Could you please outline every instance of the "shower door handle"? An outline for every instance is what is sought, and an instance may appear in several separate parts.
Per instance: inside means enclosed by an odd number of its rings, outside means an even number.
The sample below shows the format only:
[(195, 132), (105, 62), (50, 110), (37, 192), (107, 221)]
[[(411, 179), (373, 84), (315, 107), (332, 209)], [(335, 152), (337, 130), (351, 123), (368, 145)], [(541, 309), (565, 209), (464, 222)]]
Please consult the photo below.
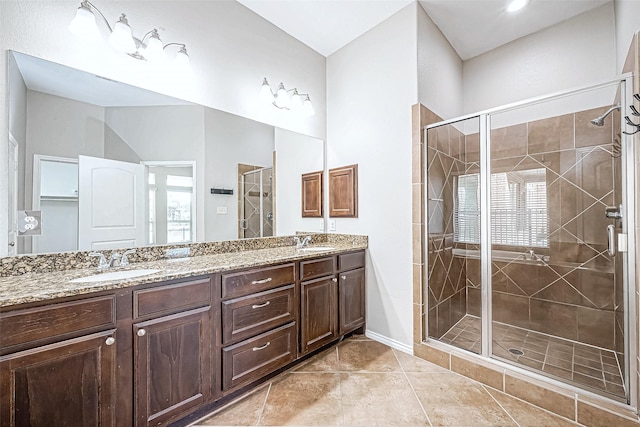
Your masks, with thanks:
[(610, 223), (607, 227), (607, 233), (608, 239), (607, 237), (608, 247), (608, 254), (613, 257), (616, 253), (615, 238), (615, 226), (611, 224)]
[(240, 227), (242, 230), (246, 230), (248, 228), (248, 224), (246, 219), (242, 219), (240, 222)]

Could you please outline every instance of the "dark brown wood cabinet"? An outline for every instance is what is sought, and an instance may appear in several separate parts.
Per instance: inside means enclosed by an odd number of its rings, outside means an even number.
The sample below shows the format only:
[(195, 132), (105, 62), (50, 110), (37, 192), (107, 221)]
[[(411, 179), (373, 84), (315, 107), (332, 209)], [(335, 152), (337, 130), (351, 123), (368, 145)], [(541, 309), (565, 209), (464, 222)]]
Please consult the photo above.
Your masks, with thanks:
[(364, 326), (365, 262), (363, 250), (218, 274), (143, 285), (0, 309), (0, 427), (48, 425), (73, 426), (163, 426), (185, 422), (184, 418), (215, 408), (219, 399), (264, 380), (270, 374), (288, 366), (300, 357), (335, 341), (338, 337)]
[(211, 330), (210, 305), (200, 308), (166, 316), (139, 323), (133, 324), (134, 348), (134, 383), (135, 417), (137, 426), (151, 426), (164, 425), (168, 421), (189, 413), (194, 408), (210, 400), (212, 375), (211, 366)]
[(302, 194), (301, 198), (302, 202), (301, 215), (303, 217), (323, 217), (323, 171), (302, 174), (302, 181), (301, 185), (302, 189)]
[(338, 284), (339, 294), (339, 330), (340, 336), (348, 333), (364, 325), (365, 321), (365, 271), (363, 267), (353, 270), (339, 273), (339, 280)]
[(116, 422), (115, 417), (115, 395), (116, 391), (115, 372), (116, 343), (113, 337), (115, 330), (108, 330), (6, 355), (0, 358), (0, 423), (2, 427), (17, 426), (114, 426)]
[(358, 165), (357, 164), (337, 168), (329, 169), (329, 217), (358, 217)]
[(332, 275), (325, 277), (303, 282), (301, 284), (301, 353), (305, 354), (323, 346), (337, 338), (338, 330), (337, 279)]

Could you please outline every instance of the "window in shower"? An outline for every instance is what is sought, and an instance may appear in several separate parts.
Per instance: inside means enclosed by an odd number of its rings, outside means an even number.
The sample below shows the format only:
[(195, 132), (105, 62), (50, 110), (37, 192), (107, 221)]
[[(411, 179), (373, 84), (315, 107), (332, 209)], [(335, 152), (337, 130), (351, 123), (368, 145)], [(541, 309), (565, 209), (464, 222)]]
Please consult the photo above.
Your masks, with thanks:
[[(548, 247), (548, 216), (545, 168), (539, 168), (516, 171), (495, 173), (491, 174), (491, 231), (493, 244), (512, 246), (539, 247)], [(462, 175), (457, 178), (455, 187), (454, 226), (454, 237), (456, 242), (476, 244), (480, 243), (480, 182), (479, 173)]]

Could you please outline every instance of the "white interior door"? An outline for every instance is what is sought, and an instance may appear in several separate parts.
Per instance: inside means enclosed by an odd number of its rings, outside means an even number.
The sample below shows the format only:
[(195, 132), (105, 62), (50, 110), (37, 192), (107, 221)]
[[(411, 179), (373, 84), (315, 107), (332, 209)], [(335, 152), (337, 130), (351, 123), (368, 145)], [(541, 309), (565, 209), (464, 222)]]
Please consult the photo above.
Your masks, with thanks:
[(145, 166), (131, 163), (84, 156), (79, 156), (79, 202), (78, 241), (80, 250), (100, 250), (145, 245)]

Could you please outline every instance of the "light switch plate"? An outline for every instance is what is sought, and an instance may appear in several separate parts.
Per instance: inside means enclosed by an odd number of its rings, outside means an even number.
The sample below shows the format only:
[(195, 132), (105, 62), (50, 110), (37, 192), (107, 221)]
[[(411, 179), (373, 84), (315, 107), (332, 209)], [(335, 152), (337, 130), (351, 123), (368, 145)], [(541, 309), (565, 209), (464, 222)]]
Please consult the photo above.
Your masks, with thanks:
[(221, 206), (223, 207), (218, 206), (216, 210), (216, 213), (219, 215), (226, 215), (227, 213), (227, 207), (225, 206)]

